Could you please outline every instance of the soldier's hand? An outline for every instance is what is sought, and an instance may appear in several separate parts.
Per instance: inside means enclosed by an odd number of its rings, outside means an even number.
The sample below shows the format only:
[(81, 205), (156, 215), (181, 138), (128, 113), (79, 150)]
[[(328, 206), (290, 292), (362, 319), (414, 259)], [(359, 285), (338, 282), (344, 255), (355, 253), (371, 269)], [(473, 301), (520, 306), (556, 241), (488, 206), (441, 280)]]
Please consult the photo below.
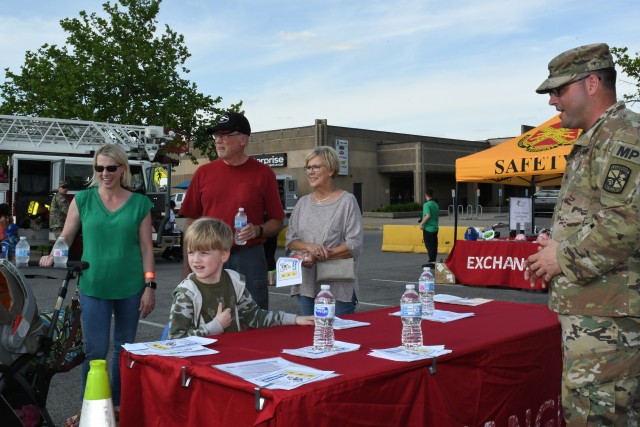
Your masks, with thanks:
[(530, 256), (525, 263), (525, 279), (529, 279), (533, 288), (537, 279), (541, 279), (543, 288), (546, 288), (553, 278), (562, 272), (557, 258), (557, 248), (560, 243), (552, 239), (539, 241), (540, 246), (537, 253)]

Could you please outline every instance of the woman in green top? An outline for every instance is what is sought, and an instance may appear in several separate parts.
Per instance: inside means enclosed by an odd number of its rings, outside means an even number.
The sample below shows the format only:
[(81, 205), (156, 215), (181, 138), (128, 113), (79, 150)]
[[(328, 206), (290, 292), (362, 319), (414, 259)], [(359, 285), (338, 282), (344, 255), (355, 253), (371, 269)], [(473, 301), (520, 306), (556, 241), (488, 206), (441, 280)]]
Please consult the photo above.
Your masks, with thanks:
[(434, 193), (433, 189), (429, 188), (425, 190), (426, 202), (423, 206), (423, 216), (419, 224), (423, 231), (423, 239), (428, 255), (428, 265), (433, 268), (437, 257), (438, 246), (439, 214), (439, 206), (434, 197)]
[[(155, 307), (154, 256), (151, 234), (152, 230), (150, 211), (153, 203), (147, 196), (129, 191), (131, 175), (126, 154), (123, 148), (114, 144), (107, 144), (98, 149), (93, 159), (94, 173), (89, 189), (79, 192), (71, 202), (61, 235), (70, 247), (78, 231), (82, 226), (83, 248), (82, 260), (90, 264), (79, 280), (84, 346), (86, 358), (82, 368), (82, 395), (84, 391), (90, 360), (106, 358), (109, 347), (111, 318), (114, 317), (113, 356), (111, 367), (111, 387), (114, 407), (118, 412), (120, 401), (120, 385), (119, 354), (122, 344), (134, 342), (140, 313), (144, 319)], [(53, 256), (42, 257), (40, 264), (47, 267), (53, 265)], [(78, 417), (71, 417), (68, 421), (72, 426), (78, 421)]]

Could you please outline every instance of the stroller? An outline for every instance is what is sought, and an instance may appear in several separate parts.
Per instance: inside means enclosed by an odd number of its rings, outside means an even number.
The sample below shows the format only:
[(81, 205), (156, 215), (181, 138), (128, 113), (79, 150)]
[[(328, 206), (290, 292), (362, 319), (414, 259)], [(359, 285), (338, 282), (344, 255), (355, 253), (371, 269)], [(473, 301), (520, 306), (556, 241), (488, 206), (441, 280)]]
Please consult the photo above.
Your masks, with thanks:
[(73, 340), (73, 336), (61, 337), (59, 317), (67, 318), (62, 307), (70, 280), (79, 277), (89, 264), (85, 262), (71, 262), (67, 264), (66, 275), (59, 290), (55, 308), (51, 311), (39, 312), (33, 292), (26, 282), (25, 277), (16, 267), (5, 259), (0, 259), (0, 417), (3, 426), (55, 426), (46, 408), (47, 397), (51, 380), (56, 373), (65, 371), (81, 363), (84, 358), (84, 353), (74, 354), (72, 363), (60, 357), (61, 348), (67, 353), (70, 347), (67, 343), (60, 343), (61, 340)]

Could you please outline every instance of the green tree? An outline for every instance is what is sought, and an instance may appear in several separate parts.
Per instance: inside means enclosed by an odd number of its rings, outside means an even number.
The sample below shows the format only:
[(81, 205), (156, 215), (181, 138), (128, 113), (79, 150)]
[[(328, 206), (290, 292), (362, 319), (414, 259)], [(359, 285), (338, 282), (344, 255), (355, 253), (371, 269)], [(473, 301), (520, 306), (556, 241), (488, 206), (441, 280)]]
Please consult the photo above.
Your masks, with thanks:
[(640, 101), (640, 52), (637, 52), (635, 58), (628, 55), (628, 47), (619, 48), (614, 46), (611, 50), (616, 59), (616, 64), (623, 70), (626, 75), (635, 80), (635, 82), (630, 82), (630, 84), (634, 84), (636, 88), (636, 93), (628, 94), (623, 95), (625, 100), (631, 103), (635, 103)]
[[(183, 78), (190, 71), (183, 65), (190, 56), (183, 37), (166, 26), (163, 33), (157, 32), (157, 17), (162, 0), (118, 0), (113, 4), (107, 1), (104, 5), (105, 17), (83, 11), (79, 12), (79, 18), (65, 18), (59, 23), (68, 36), (64, 46), (45, 44), (35, 52), (27, 51), (19, 74), (5, 68), (6, 81), (0, 85), (3, 100), (0, 110), (1, 114), (34, 116), (146, 125), (158, 125), (175, 130), (177, 135), (172, 145), (179, 145), (181, 139), (189, 139), (191, 149), (197, 149), (210, 159), (216, 158), (215, 148), (205, 129), (220, 116), (222, 109), (218, 106), (223, 99), (200, 93), (196, 85)], [(240, 111), (242, 101), (224, 110)], [(193, 154), (189, 153), (190, 158), (195, 162)]]

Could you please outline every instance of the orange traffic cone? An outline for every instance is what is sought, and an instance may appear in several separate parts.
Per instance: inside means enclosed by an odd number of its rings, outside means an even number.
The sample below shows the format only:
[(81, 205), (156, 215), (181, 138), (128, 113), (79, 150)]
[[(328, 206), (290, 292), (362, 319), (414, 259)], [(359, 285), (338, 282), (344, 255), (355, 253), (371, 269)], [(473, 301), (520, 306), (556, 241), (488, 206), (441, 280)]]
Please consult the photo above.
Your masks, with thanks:
[(80, 420), (80, 427), (116, 427), (115, 415), (111, 397), (112, 397), (106, 366), (106, 360), (90, 360), (90, 370), (88, 374), (84, 396)]

